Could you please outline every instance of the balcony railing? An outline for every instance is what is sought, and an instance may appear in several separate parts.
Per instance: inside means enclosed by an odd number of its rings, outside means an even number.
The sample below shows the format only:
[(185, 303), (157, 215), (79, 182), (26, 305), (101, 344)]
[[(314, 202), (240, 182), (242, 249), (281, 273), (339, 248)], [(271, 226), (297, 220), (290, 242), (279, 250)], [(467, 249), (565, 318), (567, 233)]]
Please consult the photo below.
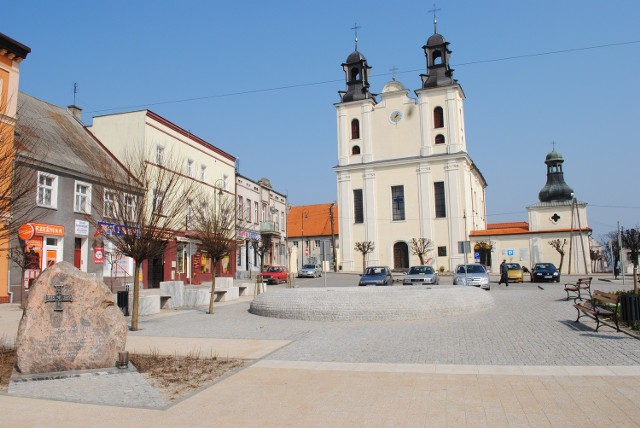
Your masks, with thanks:
[(277, 223), (273, 221), (262, 221), (260, 224), (260, 233), (280, 234), (279, 228)]

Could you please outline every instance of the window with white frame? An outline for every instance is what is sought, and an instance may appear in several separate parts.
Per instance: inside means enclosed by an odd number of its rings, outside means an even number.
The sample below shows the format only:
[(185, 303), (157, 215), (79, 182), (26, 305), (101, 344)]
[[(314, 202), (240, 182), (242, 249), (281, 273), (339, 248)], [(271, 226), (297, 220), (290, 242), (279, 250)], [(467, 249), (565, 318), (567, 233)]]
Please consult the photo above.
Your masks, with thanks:
[(285, 224), (286, 224), (284, 211), (281, 211), (281, 231), (284, 232), (285, 232)]
[(182, 274), (187, 273), (186, 269), (188, 264), (187, 251), (187, 243), (177, 243), (176, 266), (176, 272)]
[(164, 165), (165, 148), (161, 145), (157, 145), (156, 148), (156, 164), (161, 166)]
[(207, 168), (205, 165), (201, 165), (200, 172), (200, 181), (206, 181), (206, 172)]
[(243, 215), (244, 203), (243, 198), (242, 196), (238, 196), (237, 214), (237, 218), (241, 220), (243, 220)]
[(126, 220), (130, 221), (134, 221), (135, 219), (136, 205), (136, 201), (134, 195), (125, 194), (123, 198), (124, 204), (124, 215)]
[(57, 195), (58, 177), (55, 175), (39, 172), (38, 175), (38, 180), (37, 203), (40, 206), (52, 208), (57, 208)]
[(103, 216), (106, 218), (116, 218), (116, 192), (108, 189), (104, 189), (103, 210)]
[(276, 231), (279, 231), (279, 215), (277, 211), (275, 211), (274, 216), (274, 224)]
[(254, 202), (254, 223), (257, 224), (258, 224), (259, 220), (258, 207), (258, 201)]
[(165, 193), (163, 191), (156, 189), (153, 190), (153, 195), (152, 199), (153, 203), (153, 213), (155, 214), (162, 215), (163, 213), (163, 209)]
[(267, 217), (266, 213), (267, 207), (267, 206), (264, 202), (262, 205), (262, 214), (261, 221), (266, 221)]
[(77, 181), (75, 182), (74, 205), (74, 212), (87, 213), (87, 214), (91, 212), (91, 185), (87, 183)]
[(195, 168), (194, 161), (191, 159), (187, 159), (187, 166), (186, 164), (187, 170), (187, 175), (192, 178), (196, 177), (195, 176)]
[(246, 206), (247, 216), (246, 220), (247, 222), (251, 222), (251, 200), (247, 198), (246, 201)]

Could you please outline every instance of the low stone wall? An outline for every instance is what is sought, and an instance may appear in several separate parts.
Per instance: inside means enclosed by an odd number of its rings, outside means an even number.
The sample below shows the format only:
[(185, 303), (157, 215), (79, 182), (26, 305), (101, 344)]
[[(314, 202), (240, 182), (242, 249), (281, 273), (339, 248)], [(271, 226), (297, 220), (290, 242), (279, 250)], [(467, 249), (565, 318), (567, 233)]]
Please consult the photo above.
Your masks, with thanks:
[(350, 321), (419, 320), (439, 318), (446, 316), (454, 316), (491, 309), (495, 306), (494, 297), (488, 292), (475, 287), (457, 286), (413, 286), (409, 287), (312, 288), (302, 289), (283, 289), (261, 294), (254, 299), (250, 306), (250, 312), (257, 315), (279, 318), (307, 320), (336, 321)]

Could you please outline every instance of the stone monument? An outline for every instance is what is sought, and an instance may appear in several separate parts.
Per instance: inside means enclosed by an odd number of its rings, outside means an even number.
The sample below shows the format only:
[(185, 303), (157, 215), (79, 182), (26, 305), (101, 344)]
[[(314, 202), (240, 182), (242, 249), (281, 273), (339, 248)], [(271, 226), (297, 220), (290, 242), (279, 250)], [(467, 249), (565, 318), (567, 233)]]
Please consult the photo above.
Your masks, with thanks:
[(119, 353), (125, 349), (128, 328), (126, 320), (122, 312), (115, 304), (113, 296), (108, 287), (93, 275), (80, 271), (68, 262), (60, 262), (46, 269), (32, 285), (25, 310), (19, 325), (16, 343), (17, 353), (16, 369), (23, 374), (43, 373), (114, 367)]

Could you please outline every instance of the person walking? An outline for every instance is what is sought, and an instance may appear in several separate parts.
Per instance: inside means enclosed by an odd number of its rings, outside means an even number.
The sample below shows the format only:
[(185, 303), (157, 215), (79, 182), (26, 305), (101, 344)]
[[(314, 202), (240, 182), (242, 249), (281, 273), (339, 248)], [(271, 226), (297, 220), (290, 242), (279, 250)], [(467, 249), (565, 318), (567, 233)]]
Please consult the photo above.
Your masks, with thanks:
[(508, 279), (508, 266), (507, 268), (506, 260), (502, 260), (504, 261), (500, 264), (500, 277), (499, 284), (500, 286), (503, 281), (507, 287), (509, 286)]

